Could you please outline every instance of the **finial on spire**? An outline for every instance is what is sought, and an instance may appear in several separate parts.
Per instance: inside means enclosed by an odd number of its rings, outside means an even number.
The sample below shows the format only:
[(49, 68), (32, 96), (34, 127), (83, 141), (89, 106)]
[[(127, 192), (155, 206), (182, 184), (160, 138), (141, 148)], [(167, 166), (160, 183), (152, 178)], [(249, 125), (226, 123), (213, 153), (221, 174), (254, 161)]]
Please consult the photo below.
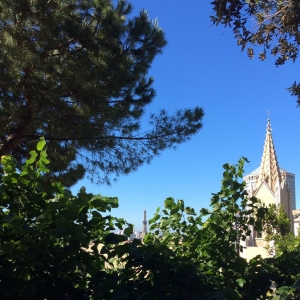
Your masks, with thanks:
[(268, 115), (268, 119), (270, 119), (270, 112), (271, 111), (267, 110)]

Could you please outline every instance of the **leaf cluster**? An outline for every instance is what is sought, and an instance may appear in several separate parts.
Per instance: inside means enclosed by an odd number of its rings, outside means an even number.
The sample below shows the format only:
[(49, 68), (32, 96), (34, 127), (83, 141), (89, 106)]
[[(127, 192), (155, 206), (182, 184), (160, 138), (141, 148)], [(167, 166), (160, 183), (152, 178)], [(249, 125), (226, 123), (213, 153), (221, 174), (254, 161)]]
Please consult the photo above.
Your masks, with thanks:
[[(296, 0), (214, 0), (212, 3), (214, 14), (211, 18), (212, 22), (216, 25), (220, 24), (231, 27), (235, 35), (238, 44), (242, 50), (247, 49), (247, 54), (250, 59), (254, 58), (257, 48), (259, 52), (258, 57), (262, 61), (266, 59), (269, 53), (276, 58), (275, 63), (277, 67), (284, 64), (288, 60), (295, 62), (298, 57), (299, 53), (300, 35), (299, 31), (300, 17), (300, 3)], [(298, 97), (298, 104), (300, 99), (299, 86), (296, 82), (289, 88), (290, 93)]]
[(270, 254), (276, 254), (278, 249), (282, 248), (284, 240), (288, 241), (289, 240), (288, 236), (292, 235), (291, 232), (291, 222), (287, 215), (282, 206), (277, 206), (275, 204), (269, 205), (268, 212), (265, 219), (263, 227), (263, 231), (265, 232), (265, 241), (274, 241), (274, 247), (268, 246), (267, 249)]
[[(46, 166), (49, 162), (44, 148), (45, 140), (41, 139), (37, 146), (37, 150), (31, 151), (31, 156), (24, 166), (19, 167), (15, 159), (10, 156), (2, 156), (1, 161), (4, 172), (1, 176), (0, 195), (0, 299), (89, 299), (97, 288), (99, 295), (110, 294), (109, 289), (104, 285), (105, 279), (104, 274), (111, 275), (104, 271), (110, 264), (108, 253), (112, 247), (113, 239), (118, 243), (126, 241), (126, 237), (111, 234), (117, 227), (121, 228), (127, 223), (122, 219), (118, 219), (108, 215), (112, 208), (118, 207), (118, 199), (87, 194), (84, 187), (75, 197), (59, 183), (53, 183), (51, 189), (45, 190), (43, 186), (44, 178), (43, 174), (48, 171)], [(132, 231), (130, 225), (127, 230)]]

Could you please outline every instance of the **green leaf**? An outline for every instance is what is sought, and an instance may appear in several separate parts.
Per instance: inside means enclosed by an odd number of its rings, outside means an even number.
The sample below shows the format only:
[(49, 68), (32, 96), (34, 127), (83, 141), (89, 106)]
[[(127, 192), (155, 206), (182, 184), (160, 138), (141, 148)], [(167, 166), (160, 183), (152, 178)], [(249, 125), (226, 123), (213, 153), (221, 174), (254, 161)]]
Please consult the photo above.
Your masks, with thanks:
[(45, 173), (50, 171), (50, 169), (46, 167), (44, 163), (40, 160), (39, 160), (37, 164), (38, 171), (41, 172), (45, 172)]
[(184, 212), (190, 215), (196, 215), (194, 208), (189, 207), (185, 207)]
[[(96, 210), (98, 210), (102, 212), (110, 211), (110, 209), (102, 198), (96, 198), (94, 197), (92, 201), (92, 204)], [(86, 197), (83, 198), (86, 199)]]
[(155, 222), (160, 219), (161, 216), (157, 213), (155, 213), (154, 217), (148, 221), (149, 225)]
[(171, 217), (173, 221), (179, 221), (181, 218), (182, 217), (180, 213), (174, 213)]
[(278, 288), (276, 292), (280, 295), (289, 293), (291, 289), (291, 287), (287, 286), (283, 286), (279, 288)]
[(93, 218), (102, 218), (101, 212), (100, 214), (97, 210), (93, 210), (91, 214), (92, 214)]
[(29, 152), (31, 156), (27, 161), (26, 159), (26, 165), (29, 165), (34, 163), (38, 154), (37, 152), (33, 150), (34, 151), (31, 151)]
[(175, 215), (173, 214), (178, 214), (179, 209), (180, 208), (176, 207), (175, 208), (170, 210), (170, 216)]
[(118, 199), (117, 197), (109, 197), (108, 199), (108, 203), (110, 204), (112, 208), (118, 208), (119, 204)]
[(131, 233), (132, 235), (133, 231), (133, 225), (131, 224), (127, 224), (129, 225), (126, 229), (125, 227), (124, 234), (129, 237)]
[(179, 210), (183, 211), (185, 207), (184, 201), (182, 200), (178, 200), (177, 206)]
[(171, 198), (167, 198), (164, 202), (164, 206), (168, 209), (172, 210), (172, 209), (176, 208), (176, 205), (174, 199), (170, 197)]
[(215, 203), (213, 206), (213, 211), (215, 212), (221, 209), (222, 205), (221, 207), (221, 203)]
[(211, 213), (208, 209), (204, 208), (203, 207), (200, 211), (200, 212), (203, 216), (211, 214)]
[(229, 170), (231, 166), (229, 165), (231, 164), (227, 163), (223, 165), (223, 167), (225, 170)]
[(117, 221), (114, 225), (120, 230), (124, 229), (123, 228), (122, 224), (118, 222)]
[(123, 235), (118, 235), (114, 233), (109, 233), (109, 234), (105, 236), (104, 240), (106, 244), (119, 244), (121, 242), (127, 241), (127, 237)]
[(246, 282), (244, 279), (240, 278), (236, 280), (237, 284), (241, 287), (243, 287), (243, 286)]
[(257, 217), (263, 219), (265, 215), (266, 211), (266, 209), (262, 207), (260, 207), (257, 211)]
[(166, 219), (168, 220), (162, 220), (160, 224), (159, 225), (160, 228), (162, 229), (166, 229), (169, 225), (171, 221), (172, 220)]
[(46, 144), (46, 142), (44, 138), (42, 137), (41, 136), (40, 140), (37, 145), (37, 149), (38, 151), (42, 151), (44, 147)]
[(47, 159), (47, 154), (45, 150), (44, 150), (40, 152), (40, 159), (43, 163), (48, 164), (51, 162)]

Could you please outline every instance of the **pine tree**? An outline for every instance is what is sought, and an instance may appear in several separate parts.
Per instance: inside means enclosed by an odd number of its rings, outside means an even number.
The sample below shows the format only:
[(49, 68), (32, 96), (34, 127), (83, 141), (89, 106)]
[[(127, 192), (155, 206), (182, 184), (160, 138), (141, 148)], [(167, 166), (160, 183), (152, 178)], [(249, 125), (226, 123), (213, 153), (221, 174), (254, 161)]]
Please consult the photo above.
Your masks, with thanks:
[(49, 156), (51, 160), (49, 180), (61, 180), (66, 186), (70, 186), (87, 173), (99, 183), (110, 181), (112, 177), (135, 170), (142, 164), (148, 162), (163, 150), (185, 141), (202, 127), (203, 110), (199, 108), (178, 111), (175, 115), (168, 115), (164, 109), (159, 114), (151, 116), (150, 127), (142, 130), (140, 124), (145, 108), (154, 99), (153, 79), (147, 76), (150, 65), (157, 54), (161, 53), (166, 43), (163, 31), (159, 28), (157, 22), (149, 19), (146, 11), (142, 11), (139, 16), (131, 17), (132, 7), (127, 1), (95, 0), (39, 0), (9, 1), (1, 2), (0, 15), (1, 19), (0, 26), (0, 155), (11, 153), (21, 162), (27, 157), (29, 151), (40, 137), (44, 136), (47, 141)]

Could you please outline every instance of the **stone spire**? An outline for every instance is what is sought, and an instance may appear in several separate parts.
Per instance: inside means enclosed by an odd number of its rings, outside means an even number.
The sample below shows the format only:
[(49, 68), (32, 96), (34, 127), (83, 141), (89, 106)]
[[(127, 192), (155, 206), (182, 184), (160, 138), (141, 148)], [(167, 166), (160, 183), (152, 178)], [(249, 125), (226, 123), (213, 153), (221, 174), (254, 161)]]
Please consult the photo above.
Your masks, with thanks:
[(281, 176), (279, 167), (273, 142), (272, 135), (272, 131), (269, 117), (268, 119), (266, 137), (265, 141), (263, 154), (260, 167), (260, 172), (258, 182), (259, 184), (263, 182), (265, 182), (269, 187), (272, 191), (274, 194), (275, 192), (277, 183), (280, 187), (281, 181)]
[(144, 210), (144, 214), (143, 229), (143, 233), (145, 233), (146, 235), (147, 231), (147, 222), (146, 213), (146, 209)]

